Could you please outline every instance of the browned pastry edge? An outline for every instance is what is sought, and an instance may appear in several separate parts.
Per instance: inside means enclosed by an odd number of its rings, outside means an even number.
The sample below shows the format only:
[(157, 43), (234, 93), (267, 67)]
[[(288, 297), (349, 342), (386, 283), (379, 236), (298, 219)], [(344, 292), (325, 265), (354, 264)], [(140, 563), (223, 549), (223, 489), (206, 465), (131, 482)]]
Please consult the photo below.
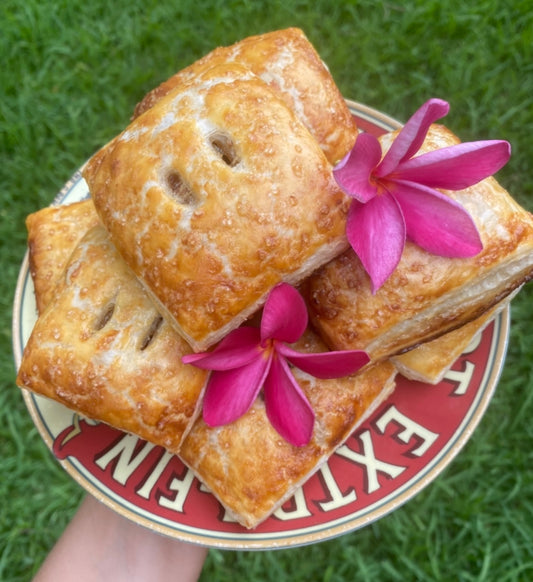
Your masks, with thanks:
[[(320, 269), (306, 281), (303, 291), (307, 299), (312, 324), (331, 349), (366, 349), (374, 360), (399, 354), (419, 344), (433, 340), (476, 319), (502, 301), (533, 276), (533, 217), (515, 201), (493, 176), (463, 191), (445, 193), (465, 207), (478, 227), (483, 244), (483, 250), (475, 257), (466, 259), (440, 257), (429, 253), (412, 243), (407, 242), (399, 265), (382, 287), (373, 295), (368, 277), (355, 253), (350, 249)], [(421, 153), (459, 143), (459, 139), (443, 125), (432, 125)], [(390, 143), (394, 133), (383, 136), (384, 143)]]
[[(122, 257), (172, 319), (176, 330), (197, 351), (206, 350), (260, 308), (271, 288), (282, 281), (295, 284), (346, 248), (345, 223), (348, 200), (335, 182), (331, 167), (316, 141), (276, 93), (250, 71), (234, 64), (224, 64), (206, 70), (167, 94), (88, 161), (83, 173), (100, 217)], [(213, 146), (213, 135), (230, 136), (236, 152), (236, 164), (228, 163)], [(185, 186), (176, 192), (175, 181)]]
[(41, 313), (53, 297), (53, 291), (67, 261), (75, 247), (88, 230), (99, 223), (99, 219), (94, 207), (92, 200), (88, 199), (67, 205), (46, 207), (28, 215), (26, 219), (26, 225), (28, 233), (28, 252), (30, 273), (35, 289), (35, 295), (38, 312)]
[(357, 132), (357, 125), (327, 67), (302, 30), (293, 27), (248, 37), (228, 47), (219, 47), (175, 74), (145, 95), (135, 108), (132, 119), (140, 116), (176, 87), (208, 68), (221, 63), (234, 62), (245, 66), (262, 79), (285, 100), (289, 107), (294, 110), (321, 146), (330, 163), (335, 164), (352, 148)]
[(16, 381), (18, 386), (55, 400), (88, 417), (132, 433), (177, 453), (183, 440), (199, 412), (207, 372), (181, 363), (181, 357), (192, 350), (161, 317), (139, 283), (113, 247), (103, 227), (99, 225), (88, 231), (72, 253), (54, 292), (54, 297), (37, 320), (24, 350)]
[[(302, 447), (293, 447), (278, 435), (268, 421), (263, 400), (257, 399), (250, 411), (234, 423), (216, 428), (207, 427), (200, 417), (185, 440), (180, 453), (182, 460), (240, 524), (248, 528), (255, 528), (295, 493), (296, 489), (309, 479), (332, 454), (393, 391), (396, 370), (389, 361), (364, 369), (353, 376), (331, 380), (317, 380), (295, 370), (295, 375), (317, 415), (311, 443)], [(299, 345), (307, 350), (323, 349), (323, 344), (309, 331)]]

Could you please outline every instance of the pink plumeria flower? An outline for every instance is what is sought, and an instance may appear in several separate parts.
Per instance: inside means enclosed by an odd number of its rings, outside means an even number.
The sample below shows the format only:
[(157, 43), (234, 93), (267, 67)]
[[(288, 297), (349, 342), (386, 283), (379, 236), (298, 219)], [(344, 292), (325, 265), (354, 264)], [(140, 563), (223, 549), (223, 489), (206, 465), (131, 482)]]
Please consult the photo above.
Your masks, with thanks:
[(436, 189), (461, 190), (473, 185), (496, 172), (506, 164), (510, 156), (510, 145), (507, 141), (496, 140), (462, 143), (415, 156), (424, 141), (431, 124), (448, 113), (449, 103), (438, 99), (430, 99), (413, 115), (401, 130), (384, 157), (378, 138), (366, 133), (359, 134), (352, 150), (334, 169), (334, 175), (340, 187), (353, 199), (347, 219), (347, 238), (370, 277), (373, 294), (381, 287), (398, 265), (407, 238), (431, 253), (446, 257), (473, 257), (482, 250), (482, 243), (474, 221), (460, 204)]
[(212, 351), (184, 356), (182, 361), (204, 369), (211, 370), (203, 404), (203, 417), (207, 425), (218, 426), (233, 422), (247, 412), (263, 387), (266, 412), (271, 423), (281, 436), (295, 446), (303, 446), (311, 440), (315, 415), (308, 400), (291, 372), (290, 364), (315, 377), (323, 379), (341, 377), (353, 374), (370, 360), (365, 351), (336, 351), (316, 353), (300, 353), (288, 345), (300, 339), (307, 327), (308, 317), (305, 302), (296, 289), (282, 282), (271, 290), (263, 309), (260, 328), (243, 326), (230, 332)]

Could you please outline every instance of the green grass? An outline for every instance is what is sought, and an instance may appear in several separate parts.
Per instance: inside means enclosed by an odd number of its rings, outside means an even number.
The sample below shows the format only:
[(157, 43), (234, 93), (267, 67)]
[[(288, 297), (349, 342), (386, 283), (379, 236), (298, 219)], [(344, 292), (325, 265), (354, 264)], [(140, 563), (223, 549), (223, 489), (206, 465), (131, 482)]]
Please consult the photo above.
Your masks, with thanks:
[[(3, 0), (0, 9), (0, 240), (2, 262), (0, 345), (0, 581), (29, 581), (71, 516), (83, 493), (53, 459), (37, 434), (14, 382), (11, 343), (11, 308), (18, 269), (25, 250), (25, 215), (49, 203), (69, 176), (99, 147), (126, 125), (135, 103), (154, 85), (218, 45), (231, 43), (250, 34), (295, 25), (303, 28), (329, 66), (344, 94), (404, 120), (430, 95), (448, 99), (452, 108), (445, 122), (464, 139), (505, 138), (513, 144), (513, 157), (498, 177), (520, 202), (533, 211), (533, 104), (533, 13), (528, 0), (372, 1), (291, 0), (159, 1)], [(210, 552), (201, 580), (232, 581), (394, 581), (399, 580), (524, 581), (533, 579), (533, 327), (530, 307), (533, 291), (530, 284), (513, 303), (513, 319), (508, 358), (502, 378), (488, 412), (462, 452), (438, 479), (403, 507), (370, 526), (337, 539), (307, 547), (267, 552)]]

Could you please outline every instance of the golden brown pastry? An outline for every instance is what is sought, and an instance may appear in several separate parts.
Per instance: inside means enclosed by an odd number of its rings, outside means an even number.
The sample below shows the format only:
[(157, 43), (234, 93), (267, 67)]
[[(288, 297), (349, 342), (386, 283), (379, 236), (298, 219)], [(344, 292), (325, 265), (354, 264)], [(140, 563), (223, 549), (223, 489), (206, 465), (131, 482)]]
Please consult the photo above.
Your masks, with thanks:
[[(246, 415), (233, 423), (217, 428), (209, 428), (200, 417), (185, 440), (180, 453), (182, 459), (222, 504), (231, 516), (247, 528), (254, 528), (292, 496), (297, 488), (307, 480), (378, 406), (394, 389), (395, 368), (390, 362), (384, 362), (362, 370), (353, 376), (331, 380), (319, 380), (293, 369), (294, 374), (316, 413), (314, 435), (308, 446), (294, 447), (282, 439), (269, 423), (262, 400), (258, 398)], [(299, 351), (323, 351), (324, 346), (315, 334), (308, 332), (297, 345)]]
[[(318, 380), (293, 369), (295, 376), (306, 392), (316, 412), (315, 437), (307, 447), (297, 448), (284, 441), (268, 422), (260, 398), (246, 415), (232, 425), (211, 429), (199, 418), (184, 444), (180, 442), (197, 413), (195, 398), (200, 403), (205, 372), (191, 366), (180, 365), (181, 354), (189, 351), (183, 340), (158, 315), (151, 301), (111, 244), (102, 226), (91, 229), (77, 247), (75, 240), (77, 203), (40, 213), (42, 251), (35, 260), (36, 277), (40, 279), (40, 268), (55, 262), (67, 269), (59, 282), (43, 288), (45, 293), (55, 288), (55, 298), (38, 320), (24, 353), (17, 380), (19, 385), (55, 400), (91, 418), (100, 420), (178, 453), (238, 521), (247, 527), (254, 527), (288, 499), (294, 492), (376, 408), (394, 389), (395, 368), (390, 364), (379, 365), (348, 378), (332, 380)], [(321, 351), (325, 348), (316, 335), (308, 331), (297, 347), (301, 350)], [(57, 222), (59, 210), (65, 220), (59, 247), (53, 229), (46, 227)], [(225, 469), (228, 459), (232, 465)]]
[(399, 373), (408, 379), (436, 385), (443, 379), (445, 375), (458, 358), (466, 351), (476, 335), (481, 333), (500, 311), (506, 308), (509, 303), (509, 297), (474, 320), (431, 341), (422, 344), (404, 353), (391, 358)]
[(180, 71), (147, 94), (135, 109), (134, 117), (139, 116), (155, 104), (158, 100), (176, 87), (212, 67), (224, 63), (234, 62), (245, 66), (267, 83), (289, 106), (306, 126), (321, 146), (329, 161), (334, 164), (341, 160), (353, 145), (357, 132), (356, 124), (347, 106), (329, 71), (301, 29), (289, 28), (246, 38), (229, 47), (219, 47), (191, 65)]
[[(93, 157), (84, 174), (105, 227), (96, 226), (76, 247), (48, 306), (39, 318), (25, 350), (16, 383), (54, 399), (83, 414), (135, 434), (178, 454), (235, 518), (246, 527), (254, 528), (294, 493), (394, 389), (395, 366), (384, 358), (468, 322), (504, 297), (531, 274), (532, 220), (492, 179), (457, 196), (479, 222), (486, 250), (473, 260), (439, 259), (409, 244), (399, 270), (376, 296), (371, 296), (365, 275), (349, 253), (330, 261), (346, 247), (344, 228), (348, 202), (333, 180), (330, 165), (342, 157), (355, 138), (356, 129), (334, 84), (301, 31), (291, 29), (249, 39), (212, 53), (149, 94), (136, 111), (137, 117), (128, 128)], [(296, 448), (285, 442), (269, 424), (260, 398), (240, 420), (219, 428), (208, 428), (198, 416), (206, 374), (195, 367), (181, 365), (181, 356), (192, 349), (176, 330), (199, 351), (214, 343), (259, 308), (268, 291), (281, 280), (295, 284), (329, 261), (306, 287), (315, 325), (333, 347), (367, 349), (379, 361), (347, 379), (321, 380), (293, 371), (316, 412), (315, 432), (309, 445)], [(325, 346), (310, 330), (297, 348), (321, 352)], [(446, 130), (435, 128), (427, 146), (456, 143)], [(59, 239), (62, 265), (74, 240), (65, 228)], [(35, 280), (49, 257), (33, 250)], [(54, 275), (48, 275), (36, 295), (43, 298)]]
[(89, 161), (83, 172), (96, 208), (117, 249), (182, 336), (197, 351), (206, 350), (261, 307), (270, 289), (282, 280), (293, 285), (346, 249), (345, 224), (348, 201), (333, 179), (332, 168), (314, 138), (281, 99), (260, 78), (238, 65), (220, 65), (204, 72), (173, 90), (137, 119)]
[(90, 418), (101, 421), (177, 452), (184, 437), (198, 413), (206, 377), (205, 371), (181, 363), (181, 357), (191, 349), (161, 317), (140, 284), (113, 247), (103, 227), (97, 226), (90, 230), (73, 252), (51, 301), (37, 321), (24, 351), (17, 378), (17, 385), (53, 399)]
[[(337, 349), (364, 349), (375, 359), (391, 356), (457, 328), (480, 316), (533, 276), (533, 219), (530, 213), (523, 209), (494, 178), (490, 177), (472, 187), (449, 194), (467, 209), (477, 226), (483, 243), (483, 250), (477, 256), (467, 259), (445, 258), (430, 254), (411, 243), (407, 242), (401, 261), (394, 273), (374, 296), (371, 292), (369, 280), (358, 259), (351, 249), (325, 266), (309, 279), (305, 292), (313, 324), (330, 347)], [(433, 125), (420, 153), (458, 143), (459, 139), (443, 126)], [(383, 138), (390, 141), (391, 134)]]
[(63, 206), (53, 206), (45, 208), (28, 215), (26, 222), (28, 233), (28, 250), (30, 273), (34, 284), (37, 309), (40, 314), (53, 297), (54, 288), (67, 261), (75, 247), (88, 230), (99, 223), (99, 218), (90, 199)]
[[(101, 226), (91, 229), (78, 246), (68, 234), (69, 229), (76, 230), (76, 224), (67, 214), (77, 214), (77, 204), (62, 208), (65, 221), (61, 248), (46, 243), (55, 239), (53, 230), (42, 228), (43, 253), (36, 257), (36, 273), (39, 278), (40, 267), (69, 254), (65, 272), (55, 291), (55, 298), (38, 320), (25, 351), (17, 380), (19, 385), (60, 402), (86, 416), (103, 421), (178, 453), (238, 521), (250, 529), (264, 520), (294, 492), (378, 406), (393, 391), (395, 370), (391, 364), (379, 365), (348, 378), (320, 381), (294, 369), (294, 374), (306, 392), (316, 412), (316, 435), (308, 446), (298, 449), (284, 441), (268, 422), (260, 398), (246, 415), (231, 425), (211, 430), (199, 418), (183, 445), (179, 443), (197, 412), (193, 404), (195, 397), (199, 403), (205, 373), (191, 366), (180, 365), (181, 354), (187, 351), (185, 344), (167, 323), (158, 317), (152, 303), (113, 247)], [(301, 350), (321, 351), (325, 347), (310, 330), (297, 347)], [(56, 210), (42, 213), (40, 224), (46, 227), (46, 221), (55, 222)]]
[[(57, 281), (77, 243), (84, 235), (83, 229), (88, 225), (97, 224), (99, 221), (91, 199), (62, 206), (54, 206), (42, 209), (30, 215), (27, 220), (29, 232), (29, 253), (32, 278), (34, 282), (36, 300), (40, 313), (52, 297)], [(450, 367), (468, 346), (474, 336), (484, 328), (495, 314), (508, 305), (510, 297), (474, 321), (435, 340), (423, 344), (391, 359), (400, 373), (409, 379), (434, 384), (439, 383)]]

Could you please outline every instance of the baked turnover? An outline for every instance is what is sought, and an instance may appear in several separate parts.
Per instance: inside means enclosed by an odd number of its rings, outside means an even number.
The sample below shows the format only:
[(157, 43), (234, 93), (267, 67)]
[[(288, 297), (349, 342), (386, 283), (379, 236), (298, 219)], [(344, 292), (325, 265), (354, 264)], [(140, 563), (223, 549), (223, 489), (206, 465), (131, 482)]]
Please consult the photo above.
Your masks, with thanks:
[(17, 378), (18, 385), (55, 400), (92, 419), (101, 421), (177, 452), (200, 409), (201, 396), (206, 380), (206, 372), (181, 363), (181, 357), (192, 350), (162, 318), (140, 284), (110, 242), (105, 228), (97, 226), (87, 232), (73, 251), (53, 293), (53, 297), (37, 320), (24, 351)]
[(357, 132), (356, 124), (329, 70), (303, 32), (297, 28), (288, 28), (246, 38), (228, 47), (219, 47), (187, 67), (181, 70), (148, 93), (135, 108), (134, 118), (142, 114), (173, 89), (208, 69), (224, 63), (234, 63), (242, 65), (259, 77), (286, 102), (289, 108), (294, 111), (320, 145), (329, 161), (334, 164), (344, 157), (353, 145)]
[[(482, 252), (471, 258), (450, 258), (433, 255), (408, 240), (399, 264), (389, 279), (376, 293), (372, 292), (369, 279), (359, 259), (351, 249), (321, 268), (306, 281), (306, 294), (312, 322), (331, 349), (365, 349), (374, 360), (395, 355), (418, 344), (432, 340), (477, 318), (501, 301), (533, 276), (533, 217), (515, 201), (494, 177), (490, 177), (469, 188), (447, 193), (465, 207), (478, 228), (483, 245)], [(444, 126), (433, 124), (420, 152), (426, 152), (460, 143), (459, 139)], [(391, 141), (395, 134), (387, 134), (380, 139), (386, 144)]]
[[(301, 30), (288, 29), (253, 37), (213, 51), (150, 92), (137, 107), (130, 125), (90, 159), (83, 171), (92, 198), (69, 206), (46, 208), (27, 217), (30, 263), (39, 315), (23, 354), (16, 384), (62, 403), (80, 414), (134, 434), (179, 455), (236, 520), (249, 529), (257, 526), (296, 491), (335, 451), (394, 389), (397, 368), (410, 377), (435, 382), (451, 364), (449, 345), (463, 346), (533, 273), (533, 220), (492, 177), (449, 195), (467, 210), (479, 232), (484, 248), (472, 258), (436, 257), (408, 241), (398, 266), (383, 285), (373, 290), (359, 259), (348, 247), (346, 228), (351, 200), (337, 183), (335, 169), (356, 141), (357, 127), (329, 72)], [(235, 395), (244, 383), (232, 381), (237, 359), (245, 370), (276, 350), (276, 361), (257, 381), (252, 405), (236, 421), (209, 427), (201, 413), (215, 374), (229, 382)], [(301, 340), (286, 339), (289, 327), (282, 309), (273, 308), (258, 345), (244, 345), (241, 325), (258, 316), (269, 293), (282, 282), (297, 286), (306, 298), (312, 326), (301, 325)], [(268, 413), (267, 389), (257, 398), (267, 379), (280, 403), (290, 388), (305, 396), (313, 412), (311, 438), (297, 447), (281, 437)], [(374, 361), (350, 376), (326, 380), (324, 360), (332, 356), (327, 350), (365, 350)], [(460, 141), (444, 127), (433, 124), (420, 152), (445, 148)], [(183, 362), (205, 357), (218, 361), (211, 373)], [(315, 362), (313, 370), (301, 372), (302, 355)], [(216, 343), (230, 348), (223, 367)], [(386, 150), (397, 132), (380, 138)], [(227, 389), (219, 402), (227, 403)]]
[(214, 344), (259, 309), (271, 288), (282, 281), (294, 285), (347, 248), (345, 233), (347, 198), (337, 185), (329, 162), (307, 128), (270, 87), (244, 67), (231, 64), (213, 67), (174, 89), (138, 118), (90, 160), (83, 172), (97, 210), (115, 246), (178, 332), (198, 352)]
[[(298, 448), (283, 440), (270, 424), (261, 398), (239, 421), (220, 427), (208, 427), (199, 415), (207, 372), (181, 363), (181, 356), (192, 350), (160, 315), (140, 284), (114, 248), (102, 226), (92, 227), (78, 243), (73, 240), (77, 224), (67, 216), (70, 210), (75, 217), (79, 212), (78, 203), (39, 211), (29, 223), (31, 237), (41, 240), (42, 250), (33, 260), (36, 278), (55, 258), (62, 273), (56, 285), (44, 278), (42, 290), (52, 299), (38, 319), (25, 349), (17, 380), (19, 386), (54, 400), (83, 415), (135, 434), (178, 455), (210, 490), (233, 518), (247, 528), (254, 528), (280, 506), (313, 474), (394, 389), (396, 368), (388, 362), (365, 369), (352, 376), (328, 380), (314, 378), (295, 369), (294, 373), (316, 412), (314, 436), (309, 444)], [(309, 329), (297, 345), (301, 351), (320, 351), (326, 348), (316, 335)], [(58, 241), (49, 225), (57, 223), (59, 216), (64, 217), (63, 246), (57, 247), (46, 242)]]

